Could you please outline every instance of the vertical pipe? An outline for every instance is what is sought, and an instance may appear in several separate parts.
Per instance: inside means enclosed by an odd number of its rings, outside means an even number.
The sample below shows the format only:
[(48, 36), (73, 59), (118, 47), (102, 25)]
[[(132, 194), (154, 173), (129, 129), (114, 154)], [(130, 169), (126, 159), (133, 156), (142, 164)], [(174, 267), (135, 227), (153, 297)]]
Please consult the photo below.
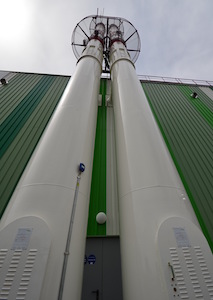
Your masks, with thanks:
[[(123, 295), (125, 300), (154, 299), (164, 300), (169, 298), (164, 276), (160, 266), (160, 255), (158, 249), (157, 236), (160, 224), (168, 218), (175, 216), (186, 219), (199, 226), (193, 210), (188, 199), (184, 200), (185, 191), (152, 114), (144, 93), (137, 77), (133, 64), (130, 59), (124, 43), (115, 38), (110, 50), (110, 56), (112, 87), (112, 95), (115, 119), (115, 129), (117, 164), (120, 222), (121, 255), (123, 288)], [(168, 269), (168, 263), (166, 263), (166, 270)]]
[[(1, 229), (18, 218), (26, 216), (38, 216), (46, 222), (52, 234), (52, 241), (42, 289), (39, 299), (57, 299), (69, 225), (74, 196), (79, 163), (83, 162), (86, 167), (85, 171), (82, 175), (77, 202), (70, 246), (63, 295), (63, 299), (80, 299), (81, 291), (84, 255), (89, 200), (95, 135), (100, 77), (102, 69), (102, 61), (103, 47), (101, 42), (95, 38), (90, 40), (78, 62), (75, 72), (70, 81), (54, 114), (41, 139), (14, 193), (1, 221)], [(34, 299), (34, 295), (28, 295), (29, 298)]]
[(77, 175), (77, 180), (75, 192), (72, 209), (71, 213), (69, 226), (67, 238), (66, 246), (64, 254), (64, 259), (63, 264), (61, 277), (59, 291), (58, 300), (62, 300), (63, 298), (63, 294), (65, 281), (66, 275), (67, 266), (70, 253), (69, 251), (70, 247), (71, 240), (72, 234), (73, 225), (74, 225), (75, 212), (78, 196), (79, 187), (81, 176), (80, 172), (78, 176)]

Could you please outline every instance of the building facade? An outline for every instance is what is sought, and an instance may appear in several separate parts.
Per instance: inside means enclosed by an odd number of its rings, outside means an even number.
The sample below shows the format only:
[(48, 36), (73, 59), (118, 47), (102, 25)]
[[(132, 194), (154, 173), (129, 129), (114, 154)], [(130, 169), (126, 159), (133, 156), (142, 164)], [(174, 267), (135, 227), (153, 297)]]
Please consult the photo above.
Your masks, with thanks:
[[(153, 121), (157, 124), (169, 153), (183, 183), (186, 193), (181, 195), (183, 201), (188, 197), (197, 219), (212, 251), (213, 249), (213, 97), (213, 85), (208, 82), (198, 82), (144, 77), (139, 80), (153, 114)], [(119, 237), (120, 233), (118, 189), (117, 184), (118, 180), (115, 133), (114, 128), (114, 100), (112, 94), (110, 77), (101, 78), (99, 95), (97, 99), (97, 120), (92, 169), (92, 176), (89, 199), (87, 234), (87, 241), (84, 264), (84, 278), (82, 299), (122, 299), (122, 292)], [(66, 76), (20, 73), (7, 72), (2, 75), (0, 86), (0, 148), (1, 166), (0, 215), (3, 217), (18, 183), (58, 105), (61, 99), (70, 78)], [(101, 212), (105, 213), (107, 220), (101, 224), (97, 221), (96, 216)], [(153, 212), (149, 211), (151, 217)], [(76, 127), (76, 136), (78, 131)]]

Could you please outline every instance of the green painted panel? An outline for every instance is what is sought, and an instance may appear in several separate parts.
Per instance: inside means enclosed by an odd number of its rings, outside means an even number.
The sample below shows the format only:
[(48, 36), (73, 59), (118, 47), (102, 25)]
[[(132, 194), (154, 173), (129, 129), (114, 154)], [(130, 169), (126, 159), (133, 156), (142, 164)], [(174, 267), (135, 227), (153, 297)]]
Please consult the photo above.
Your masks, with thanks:
[(0, 89), (0, 123), (1, 125), (4, 121), (10, 114), (13, 110), (15, 106), (19, 104), (22, 100), (42, 77), (44, 75), (30, 74), (26, 74), (18, 73), (10, 80), (9, 81), (8, 85), (4, 86)]
[(181, 87), (173, 84), (153, 83), (144, 83), (142, 84), (151, 108), (167, 145), (181, 178), (189, 197), (202, 229), (213, 251), (213, 160), (213, 129), (206, 117), (206, 112), (209, 112), (203, 103), (196, 103), (196, 105), (189, 100), (187, 93), (188, 87)]
[[(213, 101), (206, 96), (206, 94), (201, 90), (197, 91), (199, 90), (195, 87), (192, 87), (181, 85), (179, 87), (178, 85), (179, 90), (183, 93), (188, 101), (190, 101), (191, 105), (195, 107), (200, 114), (212, 128), (213, 126), (213, 110), (211, 110), (211, 103), (213, 108)], [(198, 98), (193, 98), (190, 96), (193, 92), (197, 92), (198, 94)]]
[(102, 95), (102, 106), (98, 107), (97, 125), (96, 130), (96, 134), (94, 154), (93, 167), (91, 187), (90, 200), (89, 212), (88, 223), (88, 228), (87, 232), (88, 236), (101, 236), (106, 235), (106, 224), (98, 225), (96, 221), (96, 216), (98, 212), (106, 212), (106, 110), (105, 102), (106, 88), (106, 80), (102, 79), (101, 81), (100, 92)]
[(198, 94), (198, 98), (211, 110), (212, 113), (213, 111), (213, 103), (212, 99), (207, 96), (205, 92), (202, 91), (199, 87), (195, 86), (193, 88), (191, 87), (193, 91), (197, 93)]
[(53, 76), (43, 76), (40, 80), (23, 99), (14, 109), (11, 113), (0, 126), (0, 138), (1, 142), (0, 149), (0, 158), (2, 157), (7, 149), (10, 145), (14, 138), (18, 133), (31, 114), (42, 99), (45, 94), (53, 83), (56, 77)]
[[(24, 169), (32, 154), (34, 149), (40, 138), (57, 104), (60, 99), (69, 79), (68, 77), (54, 76), (54, 84), (50, 85), (40, 100), (31, 112), (20, 129), (14, 137), (13, 141), (9, 145), (0, 162), (1, 175), (0, 180), (1, 184), (0, 195), (0, 216), (1, 216), (17, 184)], [(14, 111), (17, 107), (16, 102), (14, 104)], [(32, 74), (24, 74), (32, 76), (32, 80), (34, 79)], [(31, 85), (31, 81), (30, 83), (32, 90), (35, 85)], [(31, 101), (35, 100), (32, 96)], [(42, 77), (46, 77), (46, 75), (42, 75)], [(40, 82), (42, 88), (42, 82)], [(39, 86), (37, 86), (38, 90)]]

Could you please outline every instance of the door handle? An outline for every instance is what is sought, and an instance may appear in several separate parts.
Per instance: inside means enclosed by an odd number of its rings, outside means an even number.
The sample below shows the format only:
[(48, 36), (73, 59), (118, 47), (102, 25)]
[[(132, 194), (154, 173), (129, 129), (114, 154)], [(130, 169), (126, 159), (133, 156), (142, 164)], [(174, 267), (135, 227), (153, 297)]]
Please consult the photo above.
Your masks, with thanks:
[(169, 261), (168, 263), (169, 268), (170, 267), (172, 274), (172, 278), (171, 278), (173, 282), (175, 279), (175, 275), (173, 267)]
[(99, 300), (99, 289), (95, 290), (91, 292), (96, 294), (96, 300)]

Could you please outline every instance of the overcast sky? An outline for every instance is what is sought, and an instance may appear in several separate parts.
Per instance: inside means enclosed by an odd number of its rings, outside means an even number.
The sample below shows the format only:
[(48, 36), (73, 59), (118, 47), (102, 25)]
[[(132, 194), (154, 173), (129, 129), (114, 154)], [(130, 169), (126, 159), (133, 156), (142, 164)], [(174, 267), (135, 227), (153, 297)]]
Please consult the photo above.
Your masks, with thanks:
[(213, 0), (106, 0), (31, 0), (0, 0), (0, 70), (53, 74), (72, 75), (75, 69), (76, 59), (72, 51), (71, 42), (72, 32), (76, 24), (86, 16), (96, 14), (97, 10), (105, 15), (123, 17), (132, 23), (139, 32), (142, 46), (141, 53), (136, 63), (137, 74), (144, 75), (152, 75), (209, 80), (213, 80)]

